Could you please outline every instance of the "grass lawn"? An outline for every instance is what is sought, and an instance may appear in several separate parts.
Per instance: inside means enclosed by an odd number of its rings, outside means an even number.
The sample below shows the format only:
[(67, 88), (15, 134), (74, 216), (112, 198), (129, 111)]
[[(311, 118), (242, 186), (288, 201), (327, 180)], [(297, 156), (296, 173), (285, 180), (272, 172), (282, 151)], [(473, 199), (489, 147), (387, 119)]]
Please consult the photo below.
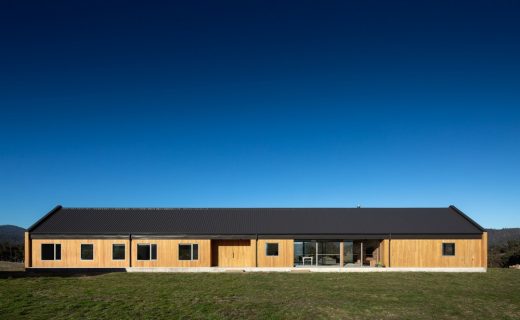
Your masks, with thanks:
[(114, 273), (90, 276), (25, 276), (20, 273), (0, 272), (0, 314), (2, 319), (172, 319), (180, 318), (229, 319), (483, 319), (520, 319), (520, 270), (495, 269), (483, 274), (409, 273), (331, 273), (327, 274), (301, 273), (263, 273), (225, 274), (203, 273), (182, 274), (138, 273)]

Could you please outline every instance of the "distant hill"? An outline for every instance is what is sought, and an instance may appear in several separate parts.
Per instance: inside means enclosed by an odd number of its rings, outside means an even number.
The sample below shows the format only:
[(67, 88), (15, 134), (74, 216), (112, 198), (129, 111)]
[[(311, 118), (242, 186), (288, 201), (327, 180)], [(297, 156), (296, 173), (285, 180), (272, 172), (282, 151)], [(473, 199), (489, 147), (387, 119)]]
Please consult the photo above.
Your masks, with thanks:
[(520, 228), (506, 228), (502, 229), (487, 229), (488, 233), (489, 242), (489, 246), (501, 246), (506, 244), (510, 240), (520, 240)]
[(25, 229), (17, 226), (11, 225), (0, 225), (0, 242), (9, 242), (15, 244), (22, 244), (24, 240), (24, 235)]

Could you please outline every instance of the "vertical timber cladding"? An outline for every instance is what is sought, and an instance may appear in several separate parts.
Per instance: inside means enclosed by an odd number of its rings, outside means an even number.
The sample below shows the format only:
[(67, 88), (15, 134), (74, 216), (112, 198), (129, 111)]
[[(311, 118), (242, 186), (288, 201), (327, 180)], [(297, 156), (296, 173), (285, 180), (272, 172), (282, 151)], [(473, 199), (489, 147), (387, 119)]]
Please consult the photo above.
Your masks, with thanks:
[(390, 254), (390, 246), (391, 240), (389, 239), (385, 239), (381, 242), (380, 246), (381, 258), (383, 264), (387, 267), (391, 267)]
[[(384, 241), (384, 262), (386, 266), (395, 267), (481, 267), (483, 263), (482, 257), (483, 252), (481, 239), (392, 239)], [(455, 256), (442, 256), (442, 243), (455, 243)], [(389, 253), (388, 258), (386, 253)]]
[[(211, 266), (211, 240), (195, 239), (132, 239), (132, 267), (207, 267)], [(137, 260), (137, 244), (157, 244), (157, 260)], [(198, 258), (195, 260), (179, 260), (179, 244), (198, 244)]]
[(483, 232), (482, 237), (482, 241), (481, 245), (482, 249), (482, 256), (481, 267), (483, 267), (487, 268), (488, 264), (488, 234), (487, 232)]
[(24, 232), (24, 267), (27, 268), (31, 267), (31, 242), (29, 232)]
[(244, 240), (212, 240), (211, 249), (212, 252), (211, 257), (212, 260), (211, 265), (221, 267), (254, 267), (256, 264), (256, 240), (252, 239), (248, 239)]
[[(31, 267), (38, 268), (124, 268), (129, 266), (129, 255), (130, 251), (128, 239), (31, 239), (31, 245), (32, 249), (31, 254)], [(61, 244), (61, 260), (41, 260), (41, 244)], [(125, 260), (113, 260), (112, 249), (112, 244), (125, 244)], [(93, 260), (81, 260), (81, 244), (93, 244)]]
[[(294, 240), (290, 239), (259, 239), (257, 244), (258, 256), (258, 267), (292, 267), (294, 264)], [(267, 256), (266, 251), (266, 243), (278, 243), (278, 256)]]
[[(292, 267), (294, 256), (294, 241), (290, 239), (260, 239), (258, 240), (253, 239), (249, 240), (212, 240), (212, 266), (225, 267)], [(274, 243), (278, 244), (278, 256), (268, 256), (266, 253), (266, 243)]]

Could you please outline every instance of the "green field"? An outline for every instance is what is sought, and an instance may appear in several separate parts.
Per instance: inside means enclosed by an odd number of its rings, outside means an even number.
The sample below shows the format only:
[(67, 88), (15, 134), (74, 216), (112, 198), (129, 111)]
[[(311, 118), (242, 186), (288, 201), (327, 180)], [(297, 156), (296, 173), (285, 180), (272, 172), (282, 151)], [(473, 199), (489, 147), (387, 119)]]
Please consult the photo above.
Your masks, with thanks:
[(11, 272), (0, 272), (0, 314), (3, 319), (172, 319), (180, 318), (229, 319), (476, 319), (520, 319), (520, 270), (494, 269), (485, 274), (399, 273), (306, 274), (272, 273), (216, 274), (212, 273), (172, 274), (162, 274), (116, 273), (86, 276), (25, 276), (21, 273)]

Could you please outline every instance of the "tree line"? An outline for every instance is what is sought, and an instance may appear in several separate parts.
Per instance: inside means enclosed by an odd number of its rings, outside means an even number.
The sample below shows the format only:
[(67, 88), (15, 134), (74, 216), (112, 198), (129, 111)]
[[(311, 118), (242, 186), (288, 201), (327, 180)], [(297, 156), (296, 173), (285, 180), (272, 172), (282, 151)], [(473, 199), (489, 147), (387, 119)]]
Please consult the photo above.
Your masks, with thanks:
[(2, 241), (4, 242), (0, 242), (0, 261), (23, 262), (24, 258), (24, 245), (19, 243), (15, 243), (7, 241)]
[(488, 252), (488, 267), (508, 267), (512, 265), (520, 264), (520, 240), (510, 240), (502, 244), (490, 245)]

